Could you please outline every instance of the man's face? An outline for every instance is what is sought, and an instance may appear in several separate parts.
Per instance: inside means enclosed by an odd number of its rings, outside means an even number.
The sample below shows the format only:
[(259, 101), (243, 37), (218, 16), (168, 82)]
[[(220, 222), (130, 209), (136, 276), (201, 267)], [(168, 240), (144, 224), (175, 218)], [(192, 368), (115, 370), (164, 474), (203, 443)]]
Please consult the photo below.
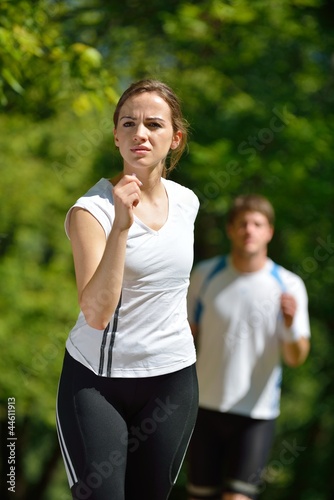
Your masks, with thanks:
[(233, 251), (234, 251), (243, 256), (251, 256), (263, 253), (266, 253), (267, 246), (273, 235), (273, 228), (270, 224), (266, 216), (259, 212), (255, 211), (244, 211), (246, 212), (241, 212), (227, 228), (228, 235), (231, 241)]

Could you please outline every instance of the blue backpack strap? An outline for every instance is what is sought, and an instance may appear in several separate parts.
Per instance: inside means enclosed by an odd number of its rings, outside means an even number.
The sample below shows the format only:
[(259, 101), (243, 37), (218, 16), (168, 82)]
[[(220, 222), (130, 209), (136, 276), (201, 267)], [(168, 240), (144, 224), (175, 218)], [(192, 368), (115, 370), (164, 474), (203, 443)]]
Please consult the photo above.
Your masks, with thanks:
[(203, 310), (203, 304), (201, 300), (201, 297), (203, 294), (212, 278), (220, 271), (226, 267), (226, 257), (225, 255), (220, 258), (216, 264), (206, 277), (201, 287), (197, 300), (195, 308), (195, 323), (199, 325), (200, 318), (202, 314)]
[(280, 270), (280, 266), (274, 262), (273, 261), (273, 265), (270, 274), (276, 279), (280, 286), (283, 292), (287, 291), (286, 290), (286, 286), (282, 279), (282, 278), (279, 271)]

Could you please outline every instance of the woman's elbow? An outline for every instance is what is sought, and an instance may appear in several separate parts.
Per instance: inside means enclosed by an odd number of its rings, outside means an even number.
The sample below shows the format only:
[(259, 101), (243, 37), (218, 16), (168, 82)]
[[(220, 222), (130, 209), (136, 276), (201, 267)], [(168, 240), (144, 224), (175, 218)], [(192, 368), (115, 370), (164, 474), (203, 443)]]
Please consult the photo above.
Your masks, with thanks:
[(85, 318), (87, 324), (92, 328), (98, 330), (104, 330), (108, 325), (113, 314), (113, 312), (108, 307), (108, 311), (104, 308), (95, 307), (86, 303), (88, 302), (81, 302), (80, 305), (81, 310)]

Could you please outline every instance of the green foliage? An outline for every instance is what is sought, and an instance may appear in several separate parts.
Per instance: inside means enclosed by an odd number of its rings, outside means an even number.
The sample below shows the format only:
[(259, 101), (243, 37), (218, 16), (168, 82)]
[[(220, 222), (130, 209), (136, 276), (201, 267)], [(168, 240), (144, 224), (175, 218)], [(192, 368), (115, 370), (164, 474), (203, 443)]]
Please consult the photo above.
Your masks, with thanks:
[[(120, 3), (103, 0), (22, 0), (0, 2), (0, 147), (1, 151), (0, 286), (0, 345), (3, 355), (0, 390), (2, 427), (6, 425), (7, 397), (17, 398), (17, 433), (18, 439), (17, 498), (66, 500), (68, 493), (55, 435), (55, 400), (65, 341), (78, 310), (70, 245), (63, 231), (64, 217), (69, 206), (99, 178), (115, 174), (120, 164), (112, 139), (112, 109), (121, 91), (133, 80), (148, 76), (164, 79), (179, 93), (192, 130), (189, 151), (171, 177), (195, 190), (202, 204), (196, 226), (195, 259), (201, 259), (229, 249), (224, 229), (226, 211), (233, 196), (255, 190), (269, 197), (277, 210), (276, 234), (269, 250), (272, 257), (302, 277), (308, 289), (312, 327), (312, 352), (306, 364), (297, 370), (284, 370), (282, 408), (275, 445), (264, 476), (262, 499), (328, 500), (334, 491), (330, 468), (334, 458), (332, 413), (334, 409), (333, 390), (332, 294), (334, 242), (332, 225), (333, 201), (332, 137), (333, 123), (333, 5), (327, 0), (253, 0), (150, 1), (126, 0)], [(299, 446), (292, 461), (284, 461), (284, 451), (295, 442)], [(184, 498), (184, 470), (173, 497)], [(0, 494), (5, 498), (6, 484)]]

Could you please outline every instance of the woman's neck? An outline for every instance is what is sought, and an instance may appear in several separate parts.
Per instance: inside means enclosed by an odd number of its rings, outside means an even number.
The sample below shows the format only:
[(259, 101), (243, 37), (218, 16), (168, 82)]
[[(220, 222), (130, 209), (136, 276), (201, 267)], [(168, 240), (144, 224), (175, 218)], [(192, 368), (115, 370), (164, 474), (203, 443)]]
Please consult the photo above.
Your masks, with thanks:
[(114, 177), (109, 181), (114, 185), (118, 183), (124, 175), (136, 175), (138, 179), (142, 182), (141, 190), (143, 198), (150, 199), (154, 199), (161, 196), (164, 191), (164, 187), (161, 180), (161, 173), (156, 169), (150, 171), (142, 169), (136, 172), (133, 168), (132, 171), (127, 172), (125, 168), (125, 170)]

